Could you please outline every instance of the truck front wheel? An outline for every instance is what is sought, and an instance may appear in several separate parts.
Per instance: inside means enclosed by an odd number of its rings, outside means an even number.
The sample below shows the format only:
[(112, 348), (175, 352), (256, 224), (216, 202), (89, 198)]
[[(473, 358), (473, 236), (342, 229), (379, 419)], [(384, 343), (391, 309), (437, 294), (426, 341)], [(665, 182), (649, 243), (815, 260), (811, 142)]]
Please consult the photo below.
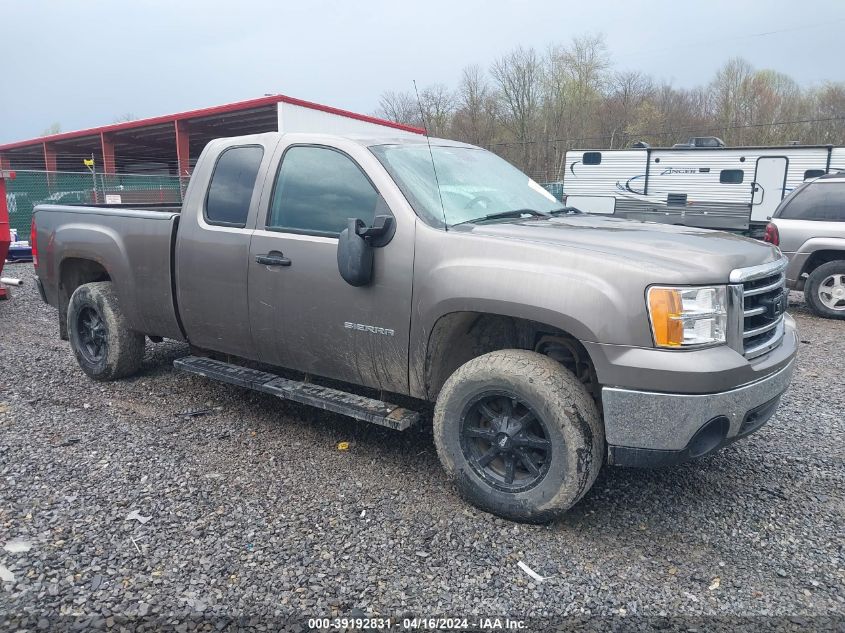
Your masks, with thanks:
[(126, 320), (121, 311), (111, 282), (95, 282), (79, 286), (71, 296), (67, 314), (67, 330), (71, 347), (82, 370), (93, 379), (100, 381), (114, 380), (132, 375), (139, 370), (144, 354), (145, 339), (143, 335), (130, 330)]
[(536, 523), (546, 522), (563, 513), (578, 501), (592, 486), (602, 465), (605, 448), (603, 426), (595, 403), (582, 383), (567, 369), (546, 355), (522, 350), (504, 350), (485, 354), (464, 364), (446, 381), (437, 399), (434, 415), (434, 439), (441, 462), (464, 498), (482, 509), (507, 519)]

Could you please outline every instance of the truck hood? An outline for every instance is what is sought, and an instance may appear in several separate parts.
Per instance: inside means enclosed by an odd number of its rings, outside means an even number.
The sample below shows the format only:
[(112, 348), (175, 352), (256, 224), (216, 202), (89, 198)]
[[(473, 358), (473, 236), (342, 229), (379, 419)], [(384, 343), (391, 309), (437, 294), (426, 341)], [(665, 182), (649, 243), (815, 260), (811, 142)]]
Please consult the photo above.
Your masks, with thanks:
[(473, 235), (511, 239), (596, 252), (615, 258), (621, 258), (644, 267), (708, 278), (711, 282), (726, 281), (731, 270), (763, 264), (781, 259), (781, 253), (776, 247), (762, 242), (720, 231), (585, 214), (547, 218), (527, 218), (487, 224), (470, 225)]

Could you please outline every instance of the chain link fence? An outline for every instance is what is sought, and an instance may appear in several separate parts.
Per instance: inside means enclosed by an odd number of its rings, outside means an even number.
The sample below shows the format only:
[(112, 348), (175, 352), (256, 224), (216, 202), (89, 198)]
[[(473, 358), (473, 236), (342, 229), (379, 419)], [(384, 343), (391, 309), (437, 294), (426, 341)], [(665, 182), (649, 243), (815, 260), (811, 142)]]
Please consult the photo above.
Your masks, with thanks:
[[(166, 204), (181, 203), (188, 179), (174, 176), (127, 174), (102, 174), (16, 170), (16, 179), (7, 181), (7, 201), (11, 229), (16, 229), (20, 240), (28, 240), (34, 206), (40, 204)], [(563, 187), (561, 182), (549, 182), (543, 178), (544, 174), (538, 174), (540, 184), (559, 200), (563, 199)]]
[(565, 195), (563, 187), (563, 179), (559, 169), (545, 169), (541, 170), (535, 170), (528, 172), (529, 177), (540, 185), (550, 193), (559, 201), (563, 201)]
[(542, 181), (538, 183), (558, 200), (562, 202), (564, 199), (565, 194), (562, 182), (542, 182)]
[(181, 203), (186, 181), (175, 176), (124, 174), (104, 174), (16, 170), (15, 180), (7, 180), (7, 201), (11, 229), (16, 229), (20, 239), (28, 240), (34, 206), (41, 204), (102, 204)]

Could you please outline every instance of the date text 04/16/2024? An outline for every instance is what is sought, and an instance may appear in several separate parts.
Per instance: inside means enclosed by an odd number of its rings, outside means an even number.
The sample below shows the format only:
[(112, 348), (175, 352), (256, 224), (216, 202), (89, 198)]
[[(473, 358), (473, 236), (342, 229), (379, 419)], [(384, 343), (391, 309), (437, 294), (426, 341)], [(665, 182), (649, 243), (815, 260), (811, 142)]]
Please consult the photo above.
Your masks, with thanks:
[(507, 618), (491, 617), (474, 619), (464, 618), (431, 618), (419, 617), (398, 619), (388, 618), (342, 618), (312, 618), (308, 620), (308, 628), (316, 630), (452, 630), (464, 631), (524, 630), (526, 625), (523, 620)]

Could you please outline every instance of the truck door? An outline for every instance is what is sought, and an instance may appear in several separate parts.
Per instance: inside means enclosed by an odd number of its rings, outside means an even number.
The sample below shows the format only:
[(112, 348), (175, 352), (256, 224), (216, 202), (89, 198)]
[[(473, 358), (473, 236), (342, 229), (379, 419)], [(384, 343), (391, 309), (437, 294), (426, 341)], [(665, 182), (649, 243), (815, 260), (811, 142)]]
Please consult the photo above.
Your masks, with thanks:
[(752, 184), (752, 204), (751, 221), (760, 222), (765, 222), (772, 214), (783, 198), (785, 189), (788, 164), (788, 158), (784, 156), (769, 156), (758, 158), (756, 165), (755, 178)]
[(269, 136), (246, 144), (232, 146), (228, 139), (211, 141), (191, 178), (177, 233), (175, 274), (179, 310), (185, 331), (193, 346), (256, 360), (257, 355), (248, 326), (247, 263), (264, 174), (269, 166), (278, 138)]
[(284, 144), (276, 152), (274, 185), (266, 187), (255, 233), (252, 238), (248, 273), (250, 317), (253, 339), (262, 361), (310, 374), (332, 378), (396, 392), (408, 392), (408, 350), (415, 222), (405, 214), (395, 214), (396, 231), (390, 242), (374, 251), (374, 275), (371, 283), (361, 287), (350, 286), (339, 274), (337, 259), (338, 237), (350, 217), (360, 218), (369, 227), (375, 214), (390, 213), (389, 195), (401, 195), (366, 147), (342, 140), (335, 145)]

